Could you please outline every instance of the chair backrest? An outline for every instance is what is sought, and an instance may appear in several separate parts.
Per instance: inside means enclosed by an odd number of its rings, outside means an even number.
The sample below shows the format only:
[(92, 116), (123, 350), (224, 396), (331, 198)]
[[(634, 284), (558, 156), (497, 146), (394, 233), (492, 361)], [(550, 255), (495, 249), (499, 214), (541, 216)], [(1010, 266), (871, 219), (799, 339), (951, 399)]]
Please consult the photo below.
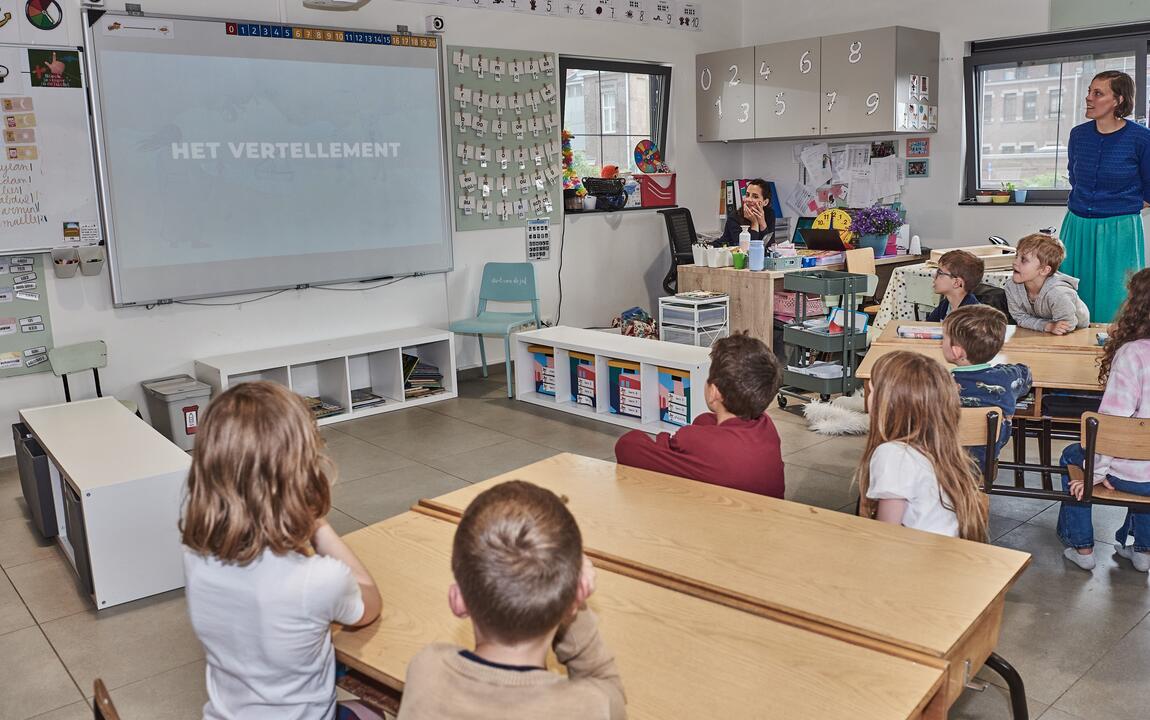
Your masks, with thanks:
[(959, 444), (965, 447), (985, 446), (989, 440), (992, 445), (996, 443), (1000, 433), (1001, 421), (1001, 410), (996, 407), (962, 408), (960, 418), (958, 433)]
[(1006, 315), (1008, 323), (1012, 324), (1016, 324), (1010, 314), (1005, 291), (1003, 288), (998, 287), (985, 283), (980, 283), (971, 291), (980, 303), (994, 307), (1002, 312)]
[(93, 714), (95, 720), (120, 720), (120, 717), (112, 701), (105, 685), (102, 679), (97, 678), (94, 683)]
[(525, 302), (538, 300), (535, 281), (534, 269), (532, 263), (506, 263), (490, 262), (485, 264), (480, 291), (480, 299), (498, 302)]
[(107, 367), (107, 349), (104, 341), (98, 340), (70, 345), (54, 347), (48, 351), (49, 362), (55, 375), (61, 377), (71, 373)]
[(1086, 453), (1088, 467), (1092, 465), (1094, 453), (1134, 460), (1150, 460), (1150, 419), (1112, 416), (1093, 412), (1085, 412), (1081, 419), (1081, 431)]
[(693, 263), (692, 247), (696, 240), (696, 234), (691, 215), (690, 210), (684, 207), (679, 207), (658, 211), (664, 218), (668, 234), (673, 261), (677, 264), (688, 264)]
[(877, 274), (873, 248), (867, 247), (846, 251), (845, 258), (846, 270), (851, 273), (866, 274)]

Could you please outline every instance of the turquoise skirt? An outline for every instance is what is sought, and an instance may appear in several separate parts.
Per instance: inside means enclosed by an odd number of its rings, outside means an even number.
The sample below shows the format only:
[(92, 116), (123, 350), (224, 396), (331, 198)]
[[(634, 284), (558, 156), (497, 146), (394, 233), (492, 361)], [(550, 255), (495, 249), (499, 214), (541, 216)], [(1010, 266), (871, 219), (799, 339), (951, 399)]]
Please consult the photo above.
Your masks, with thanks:
[(1111, 322), (1126, 296), (1126, 285), (1130, 275), (1145, 266), (1145, 245), (1142, 219), (1139, 213), (1105, 218), (1085, 218), (1068, 211), (1061, 226), (1060, 237), (1066, 248), (1067, 257), (1059, 270), (1079, 279), (1078, 293), (1089, 309), (1091, 322)]

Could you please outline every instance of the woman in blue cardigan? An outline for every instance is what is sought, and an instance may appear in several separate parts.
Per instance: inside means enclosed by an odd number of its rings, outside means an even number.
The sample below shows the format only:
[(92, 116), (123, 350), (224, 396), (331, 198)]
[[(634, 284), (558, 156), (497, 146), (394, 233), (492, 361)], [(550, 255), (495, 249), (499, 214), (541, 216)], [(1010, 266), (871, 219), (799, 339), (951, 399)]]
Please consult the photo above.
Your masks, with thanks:
[(1068, 254), (1061, 271), (1080, 279), (1078, 293), (1088, 307), (1092, 322), (1110, 322), (1124, 298), (1124, 290), (1129, 274), (1145, 266), (1144, 235), (1140, 213), (1150, 202), (1150, 130), (1126, 118), (1134, 108), (1134, 84), (1129, 75), (1118, 71), (1106, 71), (1095, 75), (1086, 98), (1086, 117), (1094, 121), (1075, 126), (1070, 133), (1068, 151), (1070, 192), (1067, 212), (1060, 233)]

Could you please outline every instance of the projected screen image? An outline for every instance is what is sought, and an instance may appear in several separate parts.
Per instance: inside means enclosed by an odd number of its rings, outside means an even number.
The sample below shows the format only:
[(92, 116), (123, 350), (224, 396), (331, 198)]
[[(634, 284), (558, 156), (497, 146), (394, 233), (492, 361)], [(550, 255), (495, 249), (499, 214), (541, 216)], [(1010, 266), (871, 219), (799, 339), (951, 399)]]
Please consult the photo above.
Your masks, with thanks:
[(168, 19), (153, 22), (160, 31), (148, 32), (149, 23), (133, 19), (126, 35), (124, 17), (108, 13), (91, 28), (90, 44), (99, 135), (100, 178), (109, 242), (114, 302), (123, 305), (451, 269), (451, 242), (446, 199), (440, 48), (303, 40), (239, 35), (229, 31), (235, 24), (212, 20)]
[[(429, 188), (413, 181), (423, 168), (439, 166), (434, 70), (257, 59), (108, 52), (100, 57), (104, 72), (117, 78), (116, 84), (103, 87), (108, 162), (121, 194), (130, 193), (135, 211), (120, 210), (115, 219), (118, 238), (133, 245), (122, 261), (129, 268), (225, 260), (439, 242), (440, 218), (416, 208), (428, 205)], [(390, 88), (386, 96), (372, 88)]]

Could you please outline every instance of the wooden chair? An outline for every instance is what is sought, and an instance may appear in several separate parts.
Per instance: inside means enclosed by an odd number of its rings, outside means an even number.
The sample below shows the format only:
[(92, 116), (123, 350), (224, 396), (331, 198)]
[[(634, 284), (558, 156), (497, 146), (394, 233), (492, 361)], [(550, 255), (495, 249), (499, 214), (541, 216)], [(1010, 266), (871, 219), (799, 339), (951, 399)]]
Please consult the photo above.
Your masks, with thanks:
[[(1085, 469), (1070, 465), (1067, 470), (1071, 480), (1081, 482), (1085, 478), (1094, 478), (1095, 453), (1135, 460), (1150, 460), (1150, 419), (1119, 417), (1090, 412), (1082, 414), (1081, 430), (1085, 455)], [(1102, 485), (1095, 485), (1091, 482), (1085, 482), (1083, 496), (1081, 502), (1124, 506), (1135, 510), (1150, 511), (1150, 496), (1143, 496), (1109, 489)]]
[(111, 699), (107, 689), (102, 679), (97, 678), (94, 683), (93, 715), (95, 720), (120, 720), (120, 717)]
[(846, 272), (868, 275), (875, 278), (874, 286), (868, 283), (868, 293), (866, 299), (871, 302), (863, 304), (861, 309), (873, 320), (881, 305), (874, 302), (873, 295), (877, 287), (877, 272), (873, 248), (866, 247), (847, 251), (845, 255)]
[[(66, 402), (71, 402), (71, 393), (68, 378), (69, 374), (87, 371), (91, 371), (97, 397), (103, 397), (98, 370), (107, 366), (107, 349), (105, 341), (97, 340), (63, 346), (56, 346), (48, 351), (48, 357), (53, 373), (62, 380)], [(133, 414), (140, 415), (136, 402), (128, 400), (119, 400), (121, 404)]]
[(1001, 429), (1002, 418), (1000, 409), (995, 406), (985, 408), (961, 408), (958, 432), (959, 444), (964, 447), (980, 447), (984, 449), (986, 461), (981, 469), (984, 492), (989, 493), (997, 473), (996, 445)]

